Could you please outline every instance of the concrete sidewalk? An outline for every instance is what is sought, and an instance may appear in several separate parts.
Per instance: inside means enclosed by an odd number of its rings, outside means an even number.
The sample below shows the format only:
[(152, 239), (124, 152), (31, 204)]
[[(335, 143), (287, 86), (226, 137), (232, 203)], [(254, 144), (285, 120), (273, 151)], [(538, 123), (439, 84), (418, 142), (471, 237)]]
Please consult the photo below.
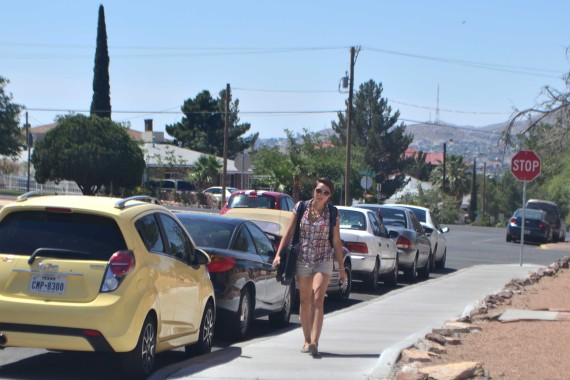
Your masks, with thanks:
[(320, 355), (316, 359), (300, 351), (303, 341), (301, 329), (296, 328), (286, 332), (237, 344), (215, 352), (188, 360), (155, 372), (149, 379), (340, 379), (389, 379), (392, 368), (402, 349), (409, 346), (434, 328), (441, 327), (445, 321), (456, 319), (468, 313), (475, 303), (488, 295), (499, 291), (513, 278), (526, 278), (530, 272), (536, 272), (541, 266), (512, 264), (508, 265), (485, 265), (473, 267), (393, 291), (375, 300), (356, 305), (325, 316), (323, 331), (319, 345)]

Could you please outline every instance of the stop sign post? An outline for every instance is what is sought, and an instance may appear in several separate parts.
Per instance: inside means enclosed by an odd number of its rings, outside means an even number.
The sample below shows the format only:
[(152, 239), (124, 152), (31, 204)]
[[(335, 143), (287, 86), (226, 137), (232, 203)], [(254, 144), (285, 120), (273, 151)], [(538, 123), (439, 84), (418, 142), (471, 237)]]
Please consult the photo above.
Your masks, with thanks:
[(517, 180), (522, 181), (532, 181), (540, 174), (541, 168), (541, 162), (539, 158), (534, 151), (520, 151), (514, 155), (511, 161), (511, 171)]
[(520, 264), (522, 267), (523, 261), (523, 253), (525, 229), (526, 209), (525, 210), (526, 202), (526, 183), (532, 181), (540, 174), (541, 168), (541, 164), (540, 159), (534, 151), (520, 151), (514, 155), (511, 161), (511, 171), (516, 179), (523, 182), (523, 197), (522, 201), (523, 211), (521, 223), (520, 240)]

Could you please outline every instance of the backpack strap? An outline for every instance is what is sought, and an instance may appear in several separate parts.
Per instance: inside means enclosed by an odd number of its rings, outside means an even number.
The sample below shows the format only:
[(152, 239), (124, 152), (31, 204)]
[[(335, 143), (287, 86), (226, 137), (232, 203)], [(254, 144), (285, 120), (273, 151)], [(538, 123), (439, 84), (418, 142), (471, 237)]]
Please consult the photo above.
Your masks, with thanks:
[(292, 245), (296, 245), (299, 241), (300, 225), (302, 217), (307, 207), (308, 201), (300, 201), (297, 210), (296, 214), (297, 218), (297, 224), (293, 238), (292, 243)]

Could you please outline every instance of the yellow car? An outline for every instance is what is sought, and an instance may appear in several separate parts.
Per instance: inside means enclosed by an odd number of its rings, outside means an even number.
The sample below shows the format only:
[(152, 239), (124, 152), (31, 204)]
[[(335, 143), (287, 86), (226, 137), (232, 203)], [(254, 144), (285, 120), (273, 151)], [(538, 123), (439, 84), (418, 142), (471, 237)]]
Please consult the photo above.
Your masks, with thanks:
[(214, 292), (207, 268), (210, 258), (206, 253), (198, 249), (184, 228), (172, 213), (158, 204), (146, 202), (153, 199), (146, 196), (137, 196), (125, 199), (84, 196), (33, 196), (27, 194), (0, 210), (0, 348), (23, 347), (70, 351), (114, 352), (120, 357), (126, 377), (143, 378), (151, 374), (156, 353), (184, 346), (187, 352), (204, 353), (211, 351), (215, 316)]

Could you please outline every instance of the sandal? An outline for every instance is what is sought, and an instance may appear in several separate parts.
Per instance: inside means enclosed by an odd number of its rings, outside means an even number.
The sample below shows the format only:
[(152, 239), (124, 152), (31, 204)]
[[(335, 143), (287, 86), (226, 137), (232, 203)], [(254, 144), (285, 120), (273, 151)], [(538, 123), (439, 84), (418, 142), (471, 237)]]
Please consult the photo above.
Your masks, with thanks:
[(310, 347), (305, 345), (301, 348), (301, 352), (304, 353), (308, 353), (310, 352), (309, 348)]
[(314, 357), (318, 355), (318, 349), (316, 344), (313, 343), (309, 345), (308, 350), (310, 355)]

